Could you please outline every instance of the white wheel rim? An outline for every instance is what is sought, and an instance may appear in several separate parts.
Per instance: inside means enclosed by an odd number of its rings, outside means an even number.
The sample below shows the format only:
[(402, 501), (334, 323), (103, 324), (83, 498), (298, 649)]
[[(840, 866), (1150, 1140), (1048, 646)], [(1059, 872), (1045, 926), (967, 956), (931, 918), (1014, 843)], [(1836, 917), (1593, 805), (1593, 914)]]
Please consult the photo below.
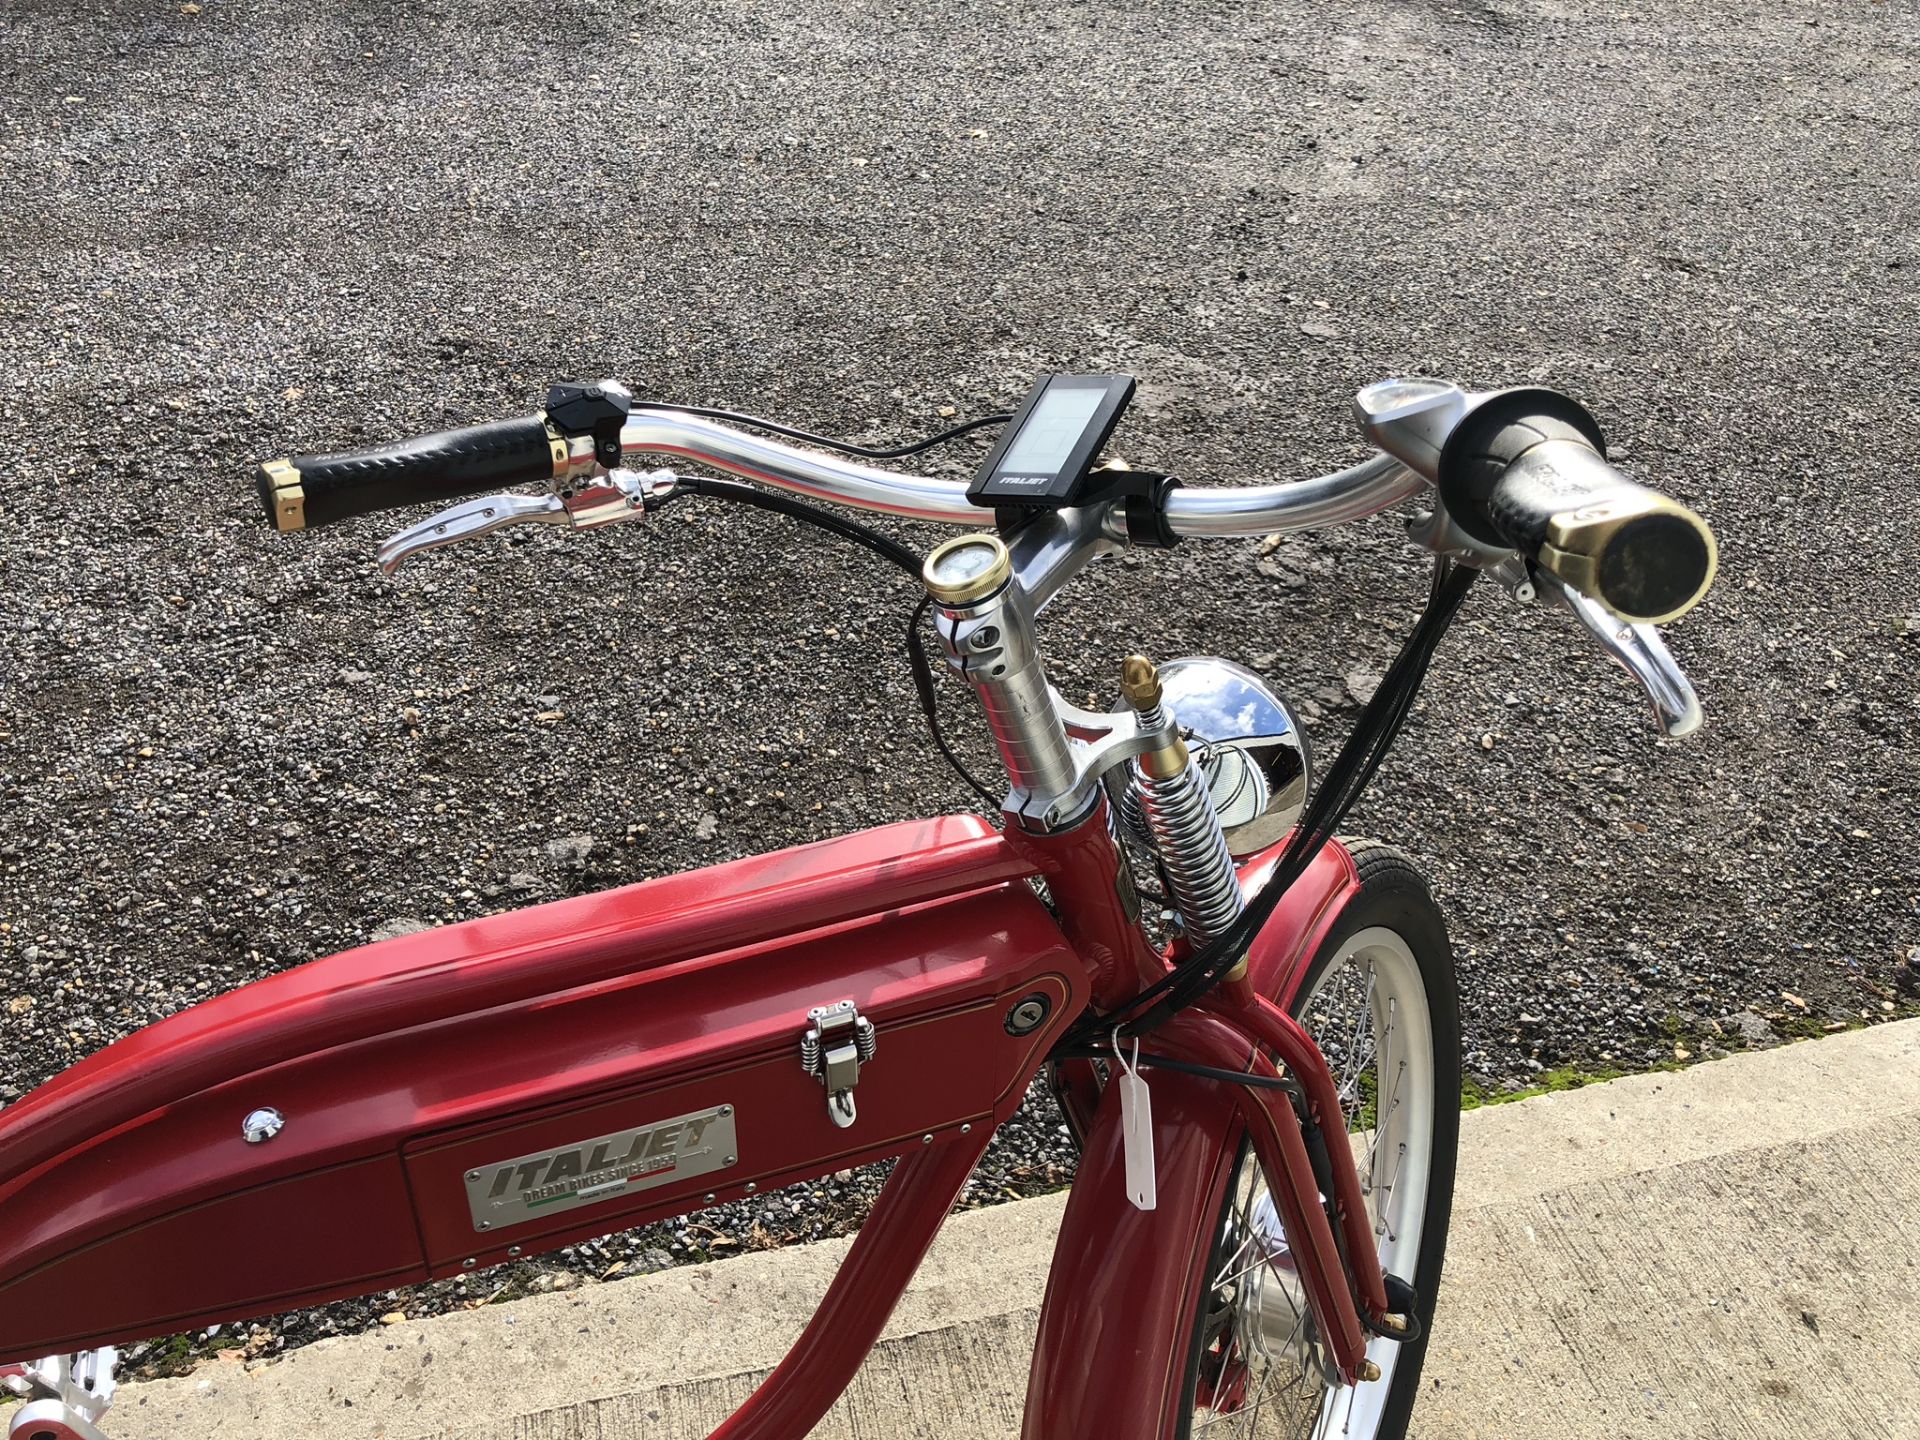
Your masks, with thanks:
[[(1340, 1093), (1382, 1267), (1402, 1279), (1414, 1280), (1423, 1232), (1431, 1172), (1435, 1097), (1432, 1022), (1419, 967), (1402, 935), (1376, 926), (1346, 939), (1299, 1008), (1303, 1023), (1323, 1049)], [(1351, 1387), (1328, 1384), (1308, 1358), (1317, 1347), (1303, 1344), (1305, 1309), (1257, 1163), (1250, 1153), (1233, 1183), (1238, 1222), (1249, 1238), (1229, 1250), (1213, 1279), (1214, 1294), (1233, 1286), (1238, 1362), (1246, 1367), (1246, 1392), (1232, 1410), (1196, 1409), (1191, 1435), (1307, 1436), (1367, 1440), (1378, 1434), (1402, 1346), (1388, 1339), (1373, 1339), (1366, 1356), (1381, 1369), (1380, 1379)], [(1292, 1348), (1278, 1356), (1258, 1338), (1284, 1332), (1294, 1325)]]

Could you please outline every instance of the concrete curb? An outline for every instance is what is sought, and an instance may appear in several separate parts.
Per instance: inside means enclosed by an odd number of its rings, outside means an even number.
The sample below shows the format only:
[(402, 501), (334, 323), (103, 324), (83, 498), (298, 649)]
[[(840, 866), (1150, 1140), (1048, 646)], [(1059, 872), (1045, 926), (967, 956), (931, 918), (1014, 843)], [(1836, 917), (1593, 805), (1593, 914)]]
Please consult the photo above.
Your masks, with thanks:
[[(1920, 1435), (1920, 1359), (1888, 1318), (1905, 1312), (1920, 1274), (1920, 1022), (1907, 1022), (1467, 1113), (1448, 1270), (1414, 1434), (1426, 1437), (1613, 1437), (1671, 1431), (1714, 1436)], [(846, 1242), (826, 1242), (554, 1294), (314, 1345), (269, 1365), (212, 1364), (185, 1378), (126, 1388), (109, 1421), (117, 1440), (238, 1430), (284, 1437), (457, 1437), (461, 1440), (706, 1435), (784, 1353), (843, 1254)], [(1028, 1350), (1064, 1196), (960, 1214), (947, 1227), (854, 1387), (816, 1434), (1000, 1437), (1017, 1433)]]

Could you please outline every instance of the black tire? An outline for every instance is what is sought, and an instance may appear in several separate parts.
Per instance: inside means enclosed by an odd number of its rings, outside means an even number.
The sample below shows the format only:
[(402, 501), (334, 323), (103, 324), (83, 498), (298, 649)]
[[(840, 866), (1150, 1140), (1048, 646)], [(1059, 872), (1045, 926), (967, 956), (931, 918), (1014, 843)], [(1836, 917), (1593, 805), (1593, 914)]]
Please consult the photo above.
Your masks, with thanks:
[[(1452, 957), (1443, 920), (1418, 870), (1403, 853), (1375, 841), (1349, 841), (1362, 886), (1346, 903), (1309, 965), (1300, 993), (1302, 1008), (1356, 936), (1383, 929), (1401, 938), (1410, 954), (1426, 999), (1432, 1057), (1431, 1154), (1414, 1275), (1401, 1275), (1415, 1288), (1421, 1337), (1400, 1347), (1390, 1376), (1383, 1382), (1388, 1388), (1374, 1427), (1354, 1430), (1354, 1440), (1403, 1440), (1415, 1401), (1443, 1265), (1456, 1166), (1459, 1122), (1460, 1025)], [(1185, 1440), (1192, 1435), (1203, 1373), (1218, 1376), (1234, 1313), (1230, 1290), (1209, 1288), (1201, 1295), (1190, 1334), (1184, 1391), (1174, 1434)], [(1249, 1164), (1250, 1150), (1244, 1138), (1212, 1232), (1195, 1238), (1207, 1247), (1207, 1275), (1229, 1275), (1238, 1259), (1228, 1251), (1235, 1238), (1242, 1166)], [(1207, 1434), (1235, 1434), (1230, 1417), (1207, 1412), (1217, 1423)], [(1295, 1382), (1294, 1401), (1311, 1404), (1309, 1382)], [(1329, 1060), (1339, 1078), (1340, 1062), (1330, 1049)], [(1306, 1027), (1322, 1039), (1310, 1017)]]

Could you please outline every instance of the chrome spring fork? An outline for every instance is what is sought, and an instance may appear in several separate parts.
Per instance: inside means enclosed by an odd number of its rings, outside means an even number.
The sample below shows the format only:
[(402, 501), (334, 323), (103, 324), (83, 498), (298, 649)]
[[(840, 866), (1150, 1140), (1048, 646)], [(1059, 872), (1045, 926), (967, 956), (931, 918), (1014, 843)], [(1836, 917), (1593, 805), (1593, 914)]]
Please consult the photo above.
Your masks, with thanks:
[[(1132, 760), (1132, 787), (1143, 821), (1160, 856), (1172, 900), (1194, 945), (1204, 944), (1227, 930), (1245, 906), (1227, 841), (1214, 808), (1207, 777), (1177, 735), (1171, 744)], [(1142, 730), (1157, 730), (1166, 724), (1158, 671), (1145, 657), (1131, 656), (1123, 667), (1122, 693), (1138, 715)]]

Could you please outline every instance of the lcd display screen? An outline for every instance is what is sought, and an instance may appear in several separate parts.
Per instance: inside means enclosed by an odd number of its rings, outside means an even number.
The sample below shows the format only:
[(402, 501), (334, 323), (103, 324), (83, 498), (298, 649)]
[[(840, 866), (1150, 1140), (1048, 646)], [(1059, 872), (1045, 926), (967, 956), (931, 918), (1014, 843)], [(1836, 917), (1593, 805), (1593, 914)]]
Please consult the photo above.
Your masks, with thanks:
[(1055, 474), (1064, 466), (1106, 394), (1101, 388), (1053, 386), (1046, 392), (998, 466), (1000, 473), (1010, 475)]

